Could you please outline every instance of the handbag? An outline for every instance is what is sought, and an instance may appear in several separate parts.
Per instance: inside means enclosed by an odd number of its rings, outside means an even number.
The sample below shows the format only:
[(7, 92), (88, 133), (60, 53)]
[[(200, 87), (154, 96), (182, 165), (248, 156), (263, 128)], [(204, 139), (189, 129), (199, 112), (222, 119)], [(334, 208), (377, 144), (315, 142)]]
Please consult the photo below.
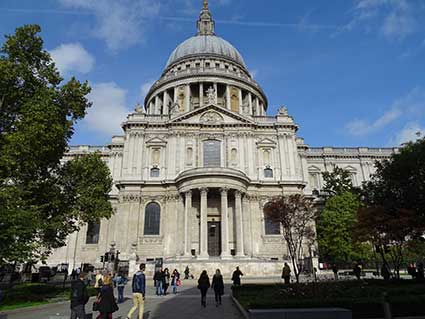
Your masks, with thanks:
[(181, 282), (180, 279), (177, 279), (176, 284), (177, 286), (181, 286)]
[(93, 302), (92, 309), (94, 311), (99, 311), (99, 302), (96, 300), (97, 301)]

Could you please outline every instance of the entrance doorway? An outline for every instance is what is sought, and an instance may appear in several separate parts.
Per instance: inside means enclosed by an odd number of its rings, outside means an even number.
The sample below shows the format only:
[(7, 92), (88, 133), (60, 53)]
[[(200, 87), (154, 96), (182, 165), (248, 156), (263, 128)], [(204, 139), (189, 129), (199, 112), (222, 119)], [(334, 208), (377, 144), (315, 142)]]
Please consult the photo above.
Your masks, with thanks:
[(221, 252), (221, 226), (220, 222), (208, 222), (208, 254), (213, 257), (216, 256), (220, 256)]

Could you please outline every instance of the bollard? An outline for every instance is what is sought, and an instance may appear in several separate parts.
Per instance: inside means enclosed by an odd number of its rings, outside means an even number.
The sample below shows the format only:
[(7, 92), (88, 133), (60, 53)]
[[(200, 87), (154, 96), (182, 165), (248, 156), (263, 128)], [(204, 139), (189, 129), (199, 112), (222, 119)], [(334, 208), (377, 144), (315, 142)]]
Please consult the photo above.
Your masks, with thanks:
[(384, 313), (384, 318), (387, 319), (392, 319), (392, 317), (390, 305), (388, 301), (388, 296), (386, 292), (385, 291), (382, 295), (383, 297), (383, 302), (382, 302)]

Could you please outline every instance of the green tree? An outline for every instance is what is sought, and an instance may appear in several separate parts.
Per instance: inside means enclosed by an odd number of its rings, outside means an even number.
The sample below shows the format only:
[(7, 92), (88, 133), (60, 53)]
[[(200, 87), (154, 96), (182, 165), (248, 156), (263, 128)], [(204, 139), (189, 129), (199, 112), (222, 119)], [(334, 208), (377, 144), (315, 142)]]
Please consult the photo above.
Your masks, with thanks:
[(61, 161), (74, 131), (74, 124), (85, 116), (87, 108), (91, 106), (86, 97), (90, 90), (88, 83), (81, 83), (74, 78), (64, 83), (48, 52), (43, 49), (43, 41), (39, 35), (40, 27), (36, 25), (26, 25), (17, 29), (14, 35), (7, 36), (0, 52), (0, 263), (35, 260), (47, 256), (53, 248), (62, 246), (67, 236), (86, 222), (111, 217), (112, 211), (107, 195), (111, 188), (111, 178), (106, 166), (97, 154), (71, 161), (63, 166)]
[(338, 263), (343, 262), (349, 262), (356, 259), (365, 259), (364, 253), (364, 247), (354, 241), (353, 236), (353, 228), (356, 224), (356, 217), (357, 211), (360, 207), (361, 203), (359, 198), (356, 194), (346, 191), (341, 194), (333, 196), (326, 201), (325, 206), (318, 219), (317, 226), (318, 240), (319, 248), (321, 256), (327, 260)]
[(342, 194), (346, 192), (354, 192), (355, 189), (352, 183), (351, 174), (350, 172), (342, 168), (336, 166), (332, 172), (323, 172), (322, 174), (324, 181), (324, 186), (323, 190), (331, 196), (338, 195)]

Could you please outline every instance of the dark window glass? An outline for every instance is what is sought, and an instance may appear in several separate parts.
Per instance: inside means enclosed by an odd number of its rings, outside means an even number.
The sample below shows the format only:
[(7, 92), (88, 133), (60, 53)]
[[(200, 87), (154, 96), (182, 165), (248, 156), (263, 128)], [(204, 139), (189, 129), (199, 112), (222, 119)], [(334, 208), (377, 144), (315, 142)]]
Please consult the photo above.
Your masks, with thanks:
[(159, 177), (160, 175), (160, 169), (158, 168), (152, 168), (150, 171), (150, 176), (153, 177)]
[(214, 140), (209, 140), (205, 141), (203, 146), (204, 154), (204, 167), (220, 167), (221, 165), (221, 152), (220, 141)]
[(278, 235), (281, 233), (280, 230), (280, 224), (272, 221), (270, 218), (266, 217), (265, 218), (265, 234), (268, 235)]
[(147, 205), (145, 209), (145, 214), (144, 231), (144, 235), (159, 235), (160, 233), (160, 206), (156, 203), (152, 202)]
[(265, 169), (264, 170), (264, 177), (267, 178), (273, 178), (273, 170), (271, 168), (267, 168)]
[(87, 228), (86, 240), (86, 244), (98, 244), (99, 240), (100, 228), (100, 222), (89, 222)]

